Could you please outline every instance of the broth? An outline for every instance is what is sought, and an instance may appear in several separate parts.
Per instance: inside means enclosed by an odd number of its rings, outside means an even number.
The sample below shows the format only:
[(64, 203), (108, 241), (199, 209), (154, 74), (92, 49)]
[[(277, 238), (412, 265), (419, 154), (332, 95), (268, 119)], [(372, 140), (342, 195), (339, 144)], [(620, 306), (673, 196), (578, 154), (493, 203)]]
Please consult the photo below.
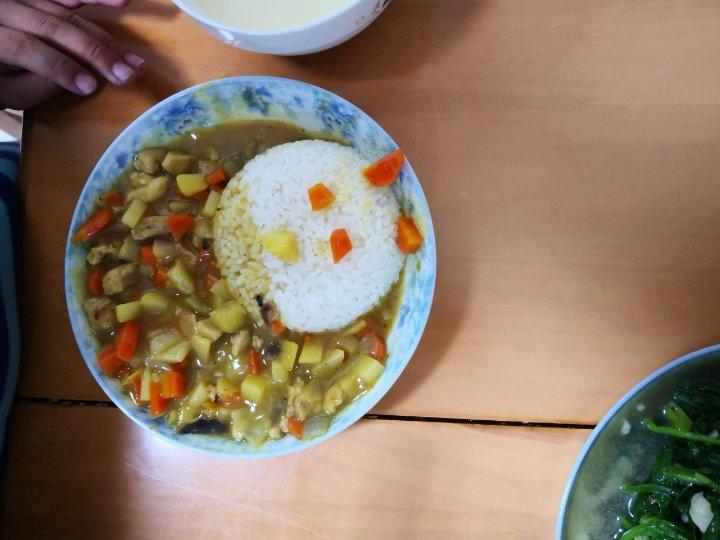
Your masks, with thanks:
[(331, 14), (349, 4), (352, 0), (195, 0), (196, 4), (207, 16), (220, 23), (239, 28), (254, 30), (273, 30), (296, 27), (307, 24)]

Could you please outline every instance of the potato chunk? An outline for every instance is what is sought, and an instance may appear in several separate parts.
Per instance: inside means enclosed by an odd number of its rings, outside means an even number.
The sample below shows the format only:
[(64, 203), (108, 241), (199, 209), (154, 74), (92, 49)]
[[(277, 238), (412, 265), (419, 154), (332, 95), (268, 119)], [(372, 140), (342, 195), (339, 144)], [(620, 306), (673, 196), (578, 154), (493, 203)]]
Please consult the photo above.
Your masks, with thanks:
[(234, 333), (240, 328), (245, 321), (247, 314), (245, 310), (238, 301), (231, 301), (214, 310), (210, 314), (210, 319), (217, 328), (227, 333)]
[(290, 231), (283, 230), (265, 235), (262, 240), (264, 246), (266, 250), (284, 262), (297, 262), (299, 259), (299, 255), (296, 235)]

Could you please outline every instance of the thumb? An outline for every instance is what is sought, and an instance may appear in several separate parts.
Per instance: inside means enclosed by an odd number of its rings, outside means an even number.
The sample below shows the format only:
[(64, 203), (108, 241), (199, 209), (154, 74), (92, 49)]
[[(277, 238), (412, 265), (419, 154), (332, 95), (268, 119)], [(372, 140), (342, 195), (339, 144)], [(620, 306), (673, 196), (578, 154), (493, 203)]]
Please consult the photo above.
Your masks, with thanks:
[(15, 75), (0, 76), (0, 109), (4, 108), (17, 109), (21, 110), (29, 108), (44, 101), (56, 93), (61, 88), (48, 79), (32, 72), (25, 72)]

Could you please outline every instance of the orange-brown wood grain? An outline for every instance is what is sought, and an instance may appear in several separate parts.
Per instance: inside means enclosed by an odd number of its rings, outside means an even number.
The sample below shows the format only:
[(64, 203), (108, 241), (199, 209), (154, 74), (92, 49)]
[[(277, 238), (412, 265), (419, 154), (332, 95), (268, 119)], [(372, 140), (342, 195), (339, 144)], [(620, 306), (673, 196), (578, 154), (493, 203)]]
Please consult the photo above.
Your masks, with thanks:
[(275, 459), (246, 461), (214, 458), (169, 446), (138, 426), (114, 409), (21, 404), (15, 408), (8, 456), (3, 527), (8, 538), (294, 538), (550, 538), (567, 473), (588, 432), (584, 430), (491, 427), (388, 421), (362, 421), (339, 437), (304, 452)]
[(267, 57), (236, 50), (211, 39), (166, 0), (137, 1), (120, 17), (110, 10), (93, 9), (90, 15), (149, 59), (147, 77), (129, 88), (106, 88), (89, 100), (63, 95), (34, 110), (27, 121), (23, 175), (25, 203), (22, 395), (105, 400), (81, 361), (65, 315), (62, 278), (64, 241), (74, 204), (88, 174), (106, 147), (131, 120), (162, 98), (198, 82), (231, 75), (264, 74), (304, 79), (347, 97), (379, 121), (403, 147), (423, 183), (433, 213), (439, 250), (438, 286), (430, 324), (414, 359), (391, 393), (374, 409), (378, 413), (489, 419), (592, 423), (639, 378), (678, 355), (718, 341), (720, 337), (720, 181), (720, 4), (711, 0), (574, 2), (554, 1), (397, 0), (365, 33), (332, 51), (300, 58)]

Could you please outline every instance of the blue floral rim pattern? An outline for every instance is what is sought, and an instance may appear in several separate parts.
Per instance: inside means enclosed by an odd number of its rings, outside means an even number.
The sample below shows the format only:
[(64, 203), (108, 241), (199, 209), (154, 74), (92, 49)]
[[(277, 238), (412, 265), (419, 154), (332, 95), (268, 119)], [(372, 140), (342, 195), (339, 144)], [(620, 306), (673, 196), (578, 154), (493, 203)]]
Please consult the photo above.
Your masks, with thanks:
[(82, 191), (72, 219), (65, 255), (65, 290), (70, 321), (81, 353), (94, 378), (114, 403), (134, 421), (166, 441), (182, 447), (222, 456), (250, 458), (277, 456), (313, 446), (341, 432), (362, 417), (386, 394), (409, 362), (420, 340), (430, 313), (436, 278), (436, 252), (435, 237), (429, 208), (420, 184), (411, 166), (406, 162), (393, 189), (405, 213), (415, 219), (425, 238), (424, 246), (415, 254), (408, 256), (403, 277), (403, 296), (399, 314), (388, 340), (388, 358), (385, 371), (372, 390), (351, 403), (335, 416), (327, 433), (315, 439), (302, 441), (291, 437), (269, 442), (257, 450), (230, 439), (197, 435), (178, 435), (161, 419), (152, 418), (147, 411), (136, 407), (123, 393), (117, 382), (105, 376), (98, 368), (95, 358), (98, 345), (81, 307), (85, 294), (85, 249), (70, 242), (70, 234), (89, 217), (97, 197), (107, 191), (130, 163), (135, 152), (143, 147), (165, 143), (194, 128), (244, 119), (264, 118), (291, 122), (313, 132), (342, 139), (355, 148), (367, 159), (374, 160), (396, 149), (397, 145), (380, 126), (356, 106), (330, 92), (306, 83), (287, 79), (257, 76), (222, 79), (198, 85), (167, 98), (143, 114), (121, 133), (99, 160)]

